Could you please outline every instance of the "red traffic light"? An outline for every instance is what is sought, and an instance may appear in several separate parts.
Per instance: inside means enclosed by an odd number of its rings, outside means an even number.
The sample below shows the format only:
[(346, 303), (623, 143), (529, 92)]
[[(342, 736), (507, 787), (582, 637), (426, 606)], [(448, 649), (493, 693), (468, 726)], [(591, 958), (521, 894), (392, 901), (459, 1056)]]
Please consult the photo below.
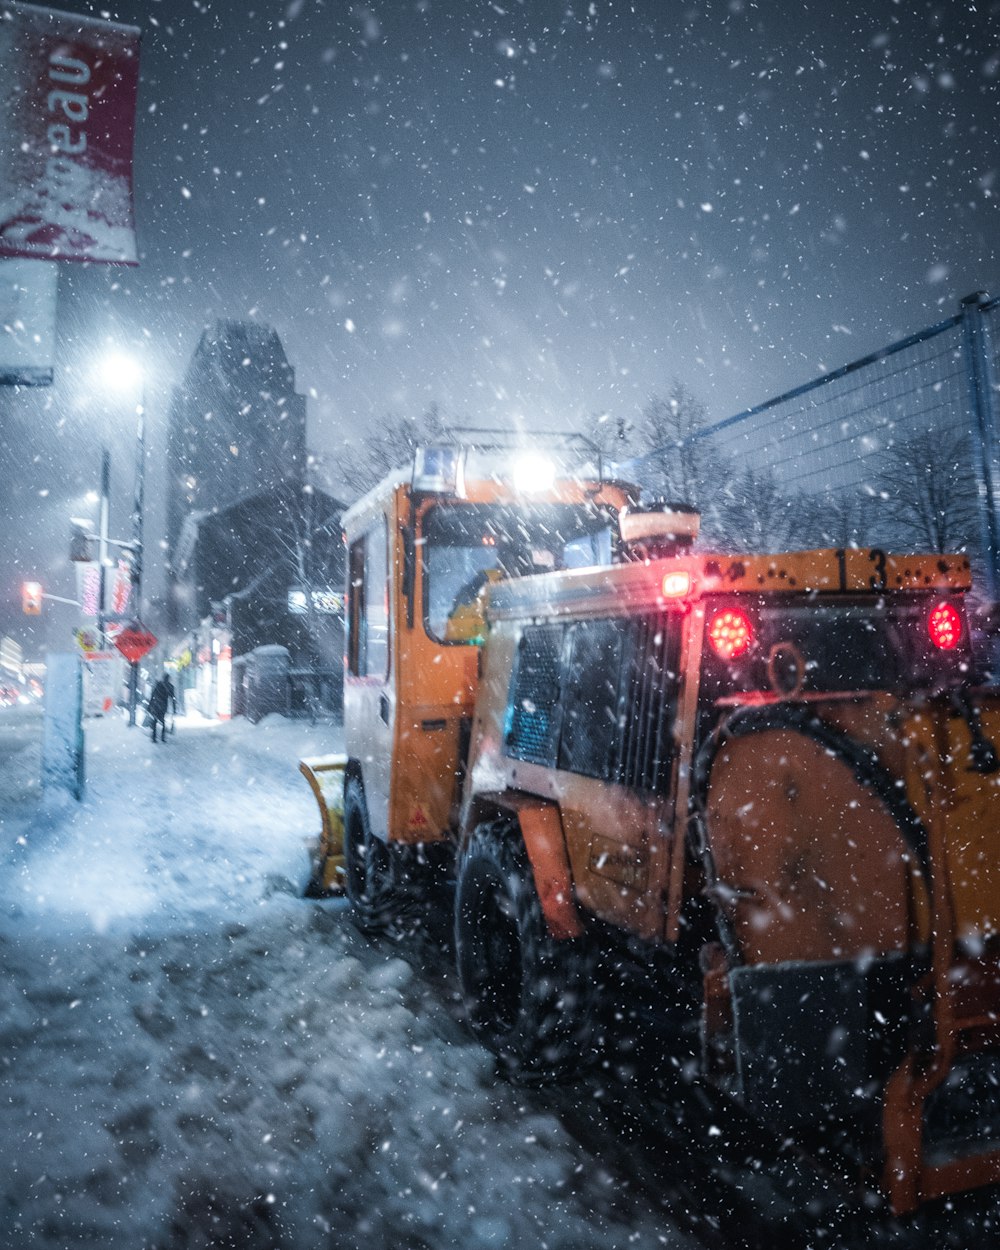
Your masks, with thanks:
[(42, 611), (43, 591), (42, 584), (35, 582), (23, 582), (22, 587), (22, 608), (25, 615), (41, 615)]

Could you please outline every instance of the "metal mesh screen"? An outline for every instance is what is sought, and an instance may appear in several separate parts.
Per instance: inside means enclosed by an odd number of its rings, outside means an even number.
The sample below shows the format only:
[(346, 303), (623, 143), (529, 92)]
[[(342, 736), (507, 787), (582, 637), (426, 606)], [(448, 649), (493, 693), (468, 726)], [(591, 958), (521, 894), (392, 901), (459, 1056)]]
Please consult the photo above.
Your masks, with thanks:
[(710, 434), (715, 446), (754, 469), (773, 472), (780, 486), (812, 493), (861, 486), (875, 487), (880, 477), (880, 453), (916, 432), (931, 429), (966, 430), (969, 424), (968, 387), (964, 369), (961, 326), (950, 322), (930, 336), (830, 379), (819, 379), (808, 388), (754, 410)]
[(516, 758), (544, 764), (554, 763), (558, 729), (557, 718), (563, 629), (560, 625), (527, 626), (522, 636), (512, 681), (506, 738), (507, 752)]
[(627, 624), (623, 620), (578, 621), (573, 627), (563, 706), (559, 768), (606, 780), (610, 775), (612, 747), (615, 741), (622, 648)]
[(962, 301), (961, 311), (949, 319), (777, 397), (711, 425), (692, 429), (675, 443), (655, 448), (620, 467), (653, 494), (673, 463), (686, 466), (685, 490), (703, 514), (703, 542), (727, 549), (773, 551), (816, 546), (887, 546), (900, 551), (970, 551), (991, 599), (1000, 594), (1000, 303), (978, 293)]

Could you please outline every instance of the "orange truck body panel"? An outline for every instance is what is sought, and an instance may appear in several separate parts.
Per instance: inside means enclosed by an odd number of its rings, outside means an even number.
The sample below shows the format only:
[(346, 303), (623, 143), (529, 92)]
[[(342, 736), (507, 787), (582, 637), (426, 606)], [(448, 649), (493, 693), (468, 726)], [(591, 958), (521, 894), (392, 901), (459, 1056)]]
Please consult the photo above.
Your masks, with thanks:
[[(401, 476), (373, 492), (344, 517), (349, 548), (384, 526), (387, 564), (384, 608), (360, 578), (348, 591), (349, 648), (344, 707), (350, 769), (363, 778), (375, 835), (392, 843), (457, 842), (500, 812), (516, 817), (549, 933), (557, 940), (582, 938), (594, 919), (668, 952), (676, 947), (693, 899), (712, 902), (719, 934), (701, 950), (704, 1043), (723, 1069), (741, 1043), (736, 1018), (758, 973), (784, 993), (783, 970), (860, 969), (872, 960), (920, 970), (900, 990), (934, 1029), (915, 1030), (885, 1081), (882, 1103), (883, 1186), (896, 1211), (911, 1210), (928, 1197), (1000, 1179), (1000, 1154), (984, 1146), (955, 1161), (931, 1158), (924, 1137), (925, 1109), (961, 1057), (1000, 1047), (1000, 765), (991, 771), (987, 752), (1000, 743), (1000, 695), (963, 689), (964, 704), (944, 686), (912, 692), (887, 686), (810, 687), (810, 661), (796, 641), (782, 634), (782, 604), (804, 614), (838, 604), (875, 620), (888, 604), (960, 600), (971, 584), (966, 556), (898, 556), (879, 550), (824, 550), (765, 555), (695, 554), (499, 581), (432, 626), (428, 543), (447, 510), (472, 505), (518, 510), (522, 501), (495, 477), (464, 483), (461, 495), (417, 490)], [(658, 664), (654, 696), (609, 719), (607, 734), (642, 739), (632, 762), (576, 767), (556, 747), (545, 758), (510, 750), (513, 684), (525, 631), (601, 621), (643, 622), (645, 650), (615, 690), (647, 691), (637, 673)], [(722, 602), (770, 612), (772, 648), (758, 657), (758, 685), (729, 685), (717, 661), (712, 693), (705, 694), (709, 614)], [(602, 517), (616, 515), (633, 497), (624, 485), (557, 482), (544, 501)], [(357, 633), (362, 593), (386, 620), (385, 672), (351, 671), (351, 636)], [(552, 663), (564, 672), (572, 635), (565, 631)], [(487, 608), (483, 647), (478, 617)]]
[[(739, 557), (691, 554), (659, 562), (565, 573), (494, 589), (463, 812), (465, 835), (475, 826), (485, 790), (543, 800), (541, 811), (559, 813), (567, 853), (558, 866), (559, 889), (547, 891), (557, 815), (544, 818), (545, 837), (524, 834), (552, 935), (562, 932), (563, 871), (567, 864), (578, 910), (666, 948), (676, 939), (690, 892), (706, 888), (685, 858), (693, 802), (715, 868), (709, 892), (726, 921), (734, 951), (712, 943), (703, 953), (706, 1040), (709, 1047), (734, 1030), (732, 959), (745, 971), (780, 976), (783, 968), (855, 967), (925, 951), (929, 970), (911, 990), (916, 1014), (930, 1010), (935, 1026), (932, 1042), (913, 1043), (886, 1081), (882, 1110), (883, 1188), (897, 1212), (911, 1210), (929, 1197), (1000, 1179), (1000, 1153), (973, 1147), (963, 1159), (940, 1161), (924, 1140), (924, 1110), (959, 1057), (1000, 1047), (1000, 854), (1000, 772), (982, 768), (974, 737), (1000, 747), (1000, 694), (971, 691), (976, 713), (965, 712), (948, 693), (871, 688), (803, 694), (804, 658), (790, 645), (779, 659), (792, 665), (792, 678), (783, 689), (779, 663), (769, 663), (764, 687), (721, 694), (713, 705), (700, 692), (707, 615), (713, 602), (766, 604), (780, 620), (782, 604), (871, 604), (875, 614), (896, 595), (909, 604), (961, 596), (971, 585), (965, 556), (896, 556), (872, 549)], [(525, 624), (630, 618), (650, 612), (678, 637), (671, 772), (666, 794), (640, 795), (608, 782), (513, 758), (506, 748), (508, 686)], [(723, 730), (698, 794), (690, 792), (706, 716)], [(747, 733), (726, 734), (723, 726), (747, 711), (762, 715)], [(783, 726), (781, 708), (802, 713)]]

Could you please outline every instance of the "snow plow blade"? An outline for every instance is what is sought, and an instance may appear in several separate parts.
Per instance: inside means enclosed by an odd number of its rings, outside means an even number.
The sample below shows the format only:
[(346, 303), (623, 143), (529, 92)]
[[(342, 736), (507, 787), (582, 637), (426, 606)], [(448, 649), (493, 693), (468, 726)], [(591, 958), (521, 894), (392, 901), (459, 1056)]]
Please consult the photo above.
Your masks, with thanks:
[(320, 897), (344, 893), (345, 873), (343, 847), (343, 817), (344, 771), (348, 760), (345, 754), (304, 758), (299, 761), (299, 768), (309, 784), (319, 806), (321, 818), (321, 833), (313, 855), (313, 869), (306, 891), (307, 897)]

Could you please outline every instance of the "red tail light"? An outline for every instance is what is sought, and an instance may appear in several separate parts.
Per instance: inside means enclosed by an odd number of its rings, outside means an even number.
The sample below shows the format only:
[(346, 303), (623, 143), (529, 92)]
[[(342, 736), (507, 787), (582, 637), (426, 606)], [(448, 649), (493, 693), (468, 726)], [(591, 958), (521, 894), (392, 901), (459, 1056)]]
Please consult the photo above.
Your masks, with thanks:
[(716, 614), (711, 620), (708, 627), (708, 638), (715, 652), (724, 660), (733, 660), (746, 653), (752, 643), (753, 635), (750, 621), (744, 613), (736, 609), (727, 609)]
[(954, 650), (961, 642), (962, 624), (960, 612), (949, 602), (941, 602), (932, 609), (928, 617), (927, 627), (930, 639), (934, 646), (943, 650)]

